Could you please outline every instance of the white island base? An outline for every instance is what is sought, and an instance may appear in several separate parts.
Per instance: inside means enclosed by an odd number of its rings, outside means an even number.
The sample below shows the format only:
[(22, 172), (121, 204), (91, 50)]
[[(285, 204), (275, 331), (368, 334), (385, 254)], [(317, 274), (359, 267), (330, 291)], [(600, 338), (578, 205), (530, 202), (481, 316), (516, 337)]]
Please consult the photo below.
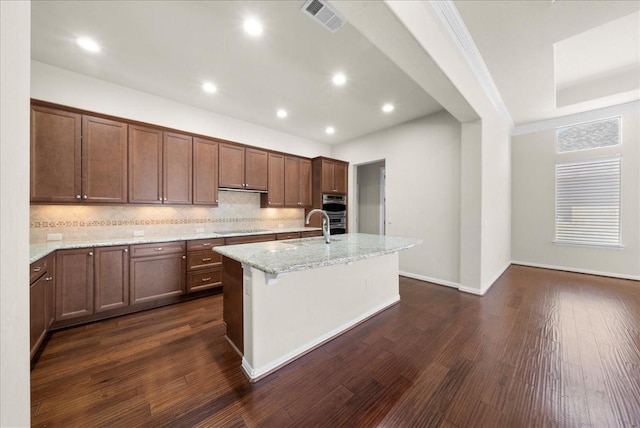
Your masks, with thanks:
[(256, 381), (399, 301), (399, 265), (398, 252), (346, 263), (279, 274), (275, 277), (253, 267), (243, 265), (243, 328), (244, 332), (242, 368), (251, 381)]

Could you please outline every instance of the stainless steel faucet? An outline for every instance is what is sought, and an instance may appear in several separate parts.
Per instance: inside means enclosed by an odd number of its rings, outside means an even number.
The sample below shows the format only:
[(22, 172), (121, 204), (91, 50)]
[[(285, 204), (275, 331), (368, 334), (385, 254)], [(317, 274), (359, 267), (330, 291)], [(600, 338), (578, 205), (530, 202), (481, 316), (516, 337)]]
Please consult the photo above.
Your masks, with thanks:
[(330, 233), (329, 224), (330, 222), (328, 214), (324, 210), (318, 209), (312, 209), (308, 214), (306, 218), (306, 224), (309, 224), (311, 216), (315, 213), (321, 213), (323, 217), (322, 226), (322, 232), (326, 243), (329, 244), (330, 242)]

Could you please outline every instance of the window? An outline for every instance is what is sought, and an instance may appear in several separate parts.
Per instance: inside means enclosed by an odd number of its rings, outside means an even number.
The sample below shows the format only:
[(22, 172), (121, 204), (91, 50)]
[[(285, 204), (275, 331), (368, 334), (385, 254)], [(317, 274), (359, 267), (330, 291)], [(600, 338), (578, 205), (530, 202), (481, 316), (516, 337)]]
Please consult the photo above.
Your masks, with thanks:
[(556, 242), (571, 243), (594, 245), (620, 246), (620, 172), (621, 166), (620, 157), (592, 161), (556, 164)]
[(592, 149), (614, 146), (620, 144), (620, 118), (616, 117), (557, 129), (557, 151), (560, 157), (566, 157), (565, 152), (585, 151), (571, 156), (572, 162), (557, 162), (556, 167), (556, 232), (555, 243), (606, 246), (621, 246), (620, 219), (621, 179), (621, 156), (594, 157)]

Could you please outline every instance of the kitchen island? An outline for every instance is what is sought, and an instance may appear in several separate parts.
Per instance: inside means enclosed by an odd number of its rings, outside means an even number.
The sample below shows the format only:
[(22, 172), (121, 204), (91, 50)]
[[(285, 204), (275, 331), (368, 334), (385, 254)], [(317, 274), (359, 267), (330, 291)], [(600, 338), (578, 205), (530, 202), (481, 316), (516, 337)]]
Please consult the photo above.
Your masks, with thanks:
[(415, 239), (363, 234), (334, 235), (328, 245), (323, 238), (310, 238), (217, 247), (213, 250), (223, 255), (224, 315), (228, 340), (242, 356), (242, 369), (251, 381), (258, 380), (313, 349), (399, 301), (398, 252), (412, 247), (422, 241)]

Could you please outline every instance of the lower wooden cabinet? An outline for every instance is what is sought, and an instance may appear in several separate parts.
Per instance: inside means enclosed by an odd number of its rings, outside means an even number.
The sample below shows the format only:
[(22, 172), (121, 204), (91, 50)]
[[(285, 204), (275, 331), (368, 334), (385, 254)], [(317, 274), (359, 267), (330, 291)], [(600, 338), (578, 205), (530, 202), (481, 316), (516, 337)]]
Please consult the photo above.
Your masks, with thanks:
[(129, 260), (128, 245), (122, 246), (100, 247), (94, 248), (95, 296), (95, 313), (125, 307), (129, 305)]
[(32, 359), (44, 341), (55, 316), (55, 297), (54, 274), (54, 255), (51, 255), (31, 264), (30, 269), (31, 282), (30, 287), (30, 355)]
[(56, 255), (56, 321), (57, 321), (94, 314), (94, 290), (93, 273), (94, 253), (92, 248), (59, 250)]
[(132, 305), (152, 301), (166, 297), (184, 294), (186, 290), (186, 258), (184, 241), (135, 245), (131, 246), (130, 263), (130, 301)]
[(187, 246), (187, 273), (186, 292), (190, 293), (207, 289), (222, 287), (222, 255), (211, 250), (217, 246), (224, 245), (224, 238), (216, 238), (214, 239), (208, 239), (188, 241)]

